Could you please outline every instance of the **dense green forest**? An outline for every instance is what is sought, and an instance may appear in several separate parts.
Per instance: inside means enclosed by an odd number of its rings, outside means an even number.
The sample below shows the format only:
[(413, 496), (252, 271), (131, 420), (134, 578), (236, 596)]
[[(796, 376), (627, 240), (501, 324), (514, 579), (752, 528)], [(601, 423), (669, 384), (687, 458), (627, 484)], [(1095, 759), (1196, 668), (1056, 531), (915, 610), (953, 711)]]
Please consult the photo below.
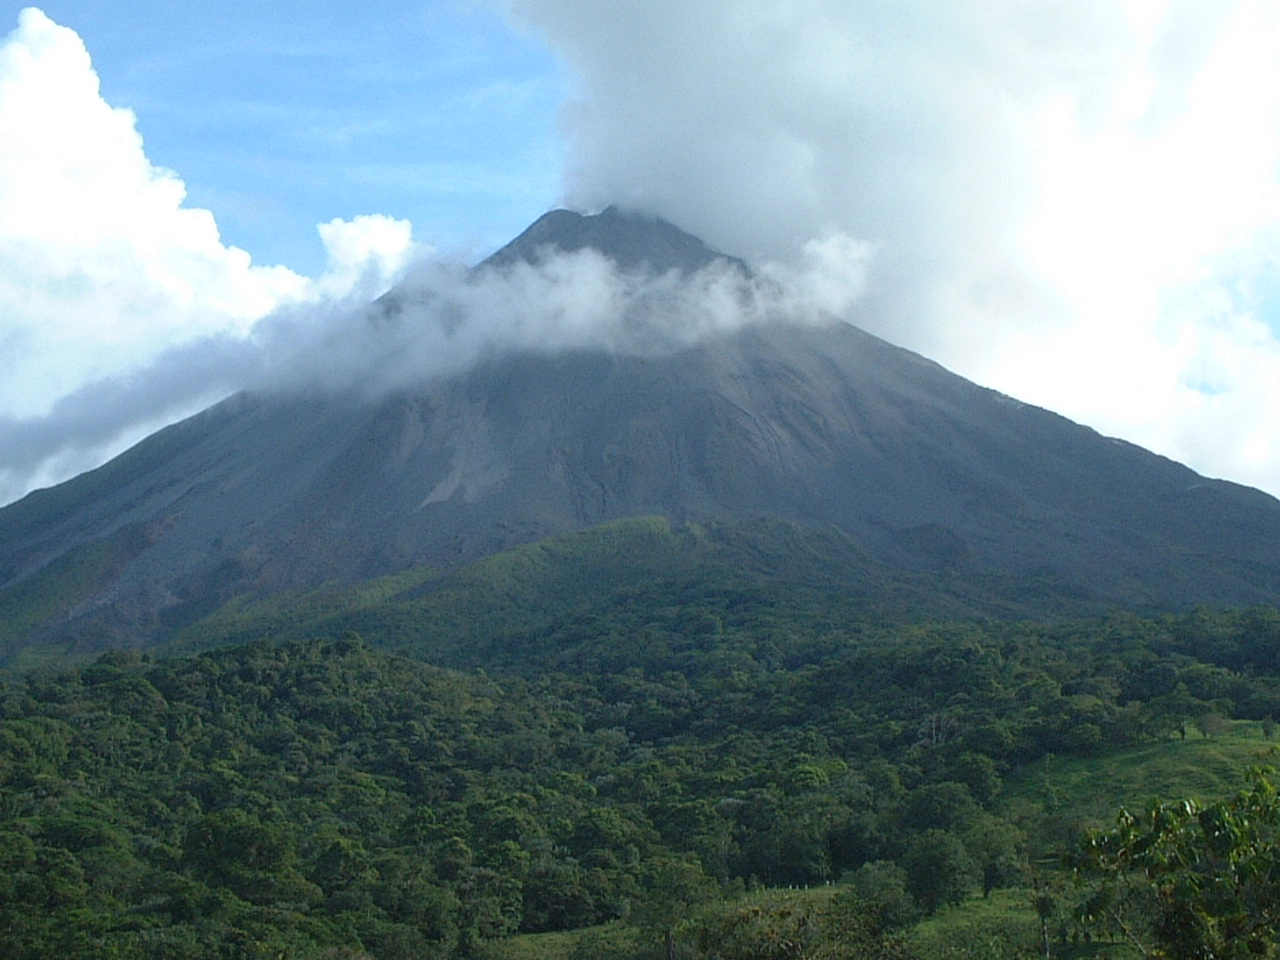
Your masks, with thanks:
[[(892, 621), (733, 584), (692, 589), (677, 583), (612, 593), (606, 604), (564, 613), (472, 653), (486, 668), (446, 669), (369, 645), (353, 633), (336, 640), (261, 641), (177, 658), (116, 651), (72, 670), (9, 676), (0, 694), (0, 954), (12, 958), (485, 957), (522, 942), (516, 936), (580, 930), (565, 951), (575, 957), (1044, 956), (1086, 952), (1123, 933), (1089, 918), (1086, 888), (1073, 888), (1068, 863), (1086, 828), (1104, 827), (1116, 810), (1082, 802), (1097, 788), (1072, 786), (1068, 774), (1165, 745), (1254, 743), (1244, 754), (1264, 758), (1280, 706), (1280, 612), (1266, 608), (1143, 618), (1129, 614), (1067, 622)], [(929, 918), (982, 899), (1022, 904), (1018, 924), (928, 940)], [(1225, 795), (1246, 782), (1244, 758), (1206, 785)], [(1165, 795), (1205, 783), (1161, 783)]]

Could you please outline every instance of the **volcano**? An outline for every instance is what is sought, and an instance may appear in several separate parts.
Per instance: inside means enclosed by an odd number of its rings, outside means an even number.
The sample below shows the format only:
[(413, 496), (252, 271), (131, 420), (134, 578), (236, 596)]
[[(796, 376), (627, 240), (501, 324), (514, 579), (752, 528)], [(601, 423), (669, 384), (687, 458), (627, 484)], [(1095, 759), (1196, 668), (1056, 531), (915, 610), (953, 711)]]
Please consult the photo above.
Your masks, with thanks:
[[(976, 584), (989, 576), (1052, 583), (1091, 610), (1113, 605), (1164, 607), (1280, 602), (1280, 502), (1260, 491), (1198, 475), (1184, 466), (978, 385), (841, 321), (793, 323), (783, 318), (647, 355), (588, 348), (494, 354), (455, 375), (372, 399), (318, 392), (239, 394), (155, 434), (99, 469), (0, 509), (0, 621), (5, 649), (69, 638), (82, 647), (161, 644), (174, 630), (233, 598), (356, 582), (413, 567), (454, 569), (506, 548), (628, 517), (663, 516), (676, 525), (773, 519), (807, 530), (839, 531), (884, 570), (964, 572)], [(592, 248), (629, 271), (690, 274), (716, 265), (749, 270), (668, 223), (611, 209), (595, 216), (553, 211), (477, 269), (502, 269), (554, 253)], [(381, 308), (392, 314), (409, 298), (393, 291)]]

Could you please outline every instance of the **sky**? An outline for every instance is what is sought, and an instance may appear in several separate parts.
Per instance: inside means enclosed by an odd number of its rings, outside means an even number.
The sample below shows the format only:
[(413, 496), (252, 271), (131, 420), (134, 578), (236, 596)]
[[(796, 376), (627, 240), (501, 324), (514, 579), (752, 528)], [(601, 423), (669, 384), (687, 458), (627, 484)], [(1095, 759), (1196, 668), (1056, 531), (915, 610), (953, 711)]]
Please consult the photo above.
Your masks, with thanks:
[[(475, 0), (383, 0), (375, 10), (344, 0), (239, 0), (195, 7), (145, 0), (51, 0), (38, 8), (0, 2), (0, 409), (0, 503), (93, 466), (155, 429), (237, 389), (284, 381), (400, 383), (462, 365), (492, 345), (596, 342), (638, 287), (587, 255), (477, 290), (461, 271), (555, 205), (593, 211), (612, 203), (660, 216), (787, 281), (793, 309), (822, 307), (980, 383), (1227, 479), (1280, 491), (1280, 0)], [(465, 321), (371, 333), (361, 306), (406, 277), (422, 291), (422, 309)], [(645, 303), (731, 302), (720, 276), (683, 290), (641, 285)], [(707, 306), (707, 330), (731, 322)]]

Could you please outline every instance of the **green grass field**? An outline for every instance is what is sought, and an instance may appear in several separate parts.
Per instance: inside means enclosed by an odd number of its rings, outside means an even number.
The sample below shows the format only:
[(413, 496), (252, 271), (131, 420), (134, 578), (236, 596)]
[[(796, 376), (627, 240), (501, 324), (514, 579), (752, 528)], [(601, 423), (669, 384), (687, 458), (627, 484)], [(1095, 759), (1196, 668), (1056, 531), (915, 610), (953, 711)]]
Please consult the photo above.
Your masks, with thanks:
[(1004, 812), (1017, 823), (1028, 825), (1048, 819), (1065, 818), (1087, 827), (1109, 826), (1122, 806), (1143, 808), (1156, 799), (1194, 798), (1204, 800), (1224, 798), (1245, 786), (1249, 768), (1280, 763), (1280, 742), (1266, 739), (1259, 723), (1235, 721), (1223, 735), (1207, 737), (1192, 729), (1185, 738), (1173, 738), (1144, 746), (1101, 753), (1092, 757), (1046, 757), (1007, 777), (1003, 800)]

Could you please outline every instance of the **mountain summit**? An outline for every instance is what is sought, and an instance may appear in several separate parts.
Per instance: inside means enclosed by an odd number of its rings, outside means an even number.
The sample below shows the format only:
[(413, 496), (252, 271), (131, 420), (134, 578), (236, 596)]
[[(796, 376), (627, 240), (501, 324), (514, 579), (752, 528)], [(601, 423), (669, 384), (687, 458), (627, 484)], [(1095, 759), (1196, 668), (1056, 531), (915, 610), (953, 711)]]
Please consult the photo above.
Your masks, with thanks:
[(550, 252), (572, 253), (585, 249), (592, 249), (601, 253), (625, 270), (645, 269), (659, 274), (674, 270), (684, 274), (693, 273), (717, 260), (732, 262), (745, 269), (744, 263), (712, 249), (702, 241), (661, 219), (623, 211), (611, 205), (599, 214), (585, 215), (562, 209), (554, 210), (542, 216), (516, 238), (485, 260), (480, 266), (505, 266), (518, 261), (535, 262)]
[[(417, 566), (452, 569), (506, 548), (628, 517), (663, 515), (675, 524), (778, 522), (843, 538), (882, 570), (943, 577), (956, 595), (1002, 587), (1096, 611), (1110, 604), (1156, 606), (1280, 601), (1280, 502), (1256, 490), (1199, 476), (1186, 467), (979, 386), (842, 322), (818, 326), (779, 322), (749, 327), (654, 357), (585, 349), (493, 356), (462, 373), (373, 401), (321, 394), (238, 395), (147, 439), (103, 467), (0, 509), (0, 656), (36, 643), (147, 645), (236, 598), (365, 579)], [(670, 225), (609, 210), (593, 218), (561, 211), (549, 214), (488, 261), (500, 266), (545, 250), (599, 249), (625, 267), (693, 271), (719, 255)]]

